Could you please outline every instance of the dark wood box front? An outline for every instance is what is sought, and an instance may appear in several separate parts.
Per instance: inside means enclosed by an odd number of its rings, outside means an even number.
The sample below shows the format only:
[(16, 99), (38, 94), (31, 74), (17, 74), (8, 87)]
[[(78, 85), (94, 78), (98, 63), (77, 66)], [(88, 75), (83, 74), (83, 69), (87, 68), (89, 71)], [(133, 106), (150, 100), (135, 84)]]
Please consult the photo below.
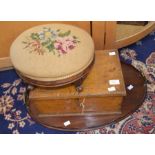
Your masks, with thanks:
[[(35, 115), (35, 117), (41, 118), (45, 118), (57, 116), (70, 116), (93, 115), (102, 115), (121, 114), (121, 105), (123, 97), (126, 95), (123, 76), (119, 59), (117, 50), (111, 50), (115, 51), (115, 55), (109, 55), (109, 51), (96, 51), (95, 62), (93, 67), (88, 76), (83, 83), (83, 91), (79, 93), (75, 89), (74, 85), (71, 85), (59, 88), (51, 89), (36, 88), (30, 92), (29, 99), (29, 108), (31, 115)], [(112, 85), (109, 85), (109, 80), (113, 79), (117, 79), (120, 81), (120, 85), (115, 85), (116, 91), (109, 92), (108, 89)]]
[(38, 100), (31, 102), (30, 106), (31, 112), (32, 113), (37, 117), (42, 118), (44, 118), (56, 116), (72, 116), (97, 115), (102, 115), (117, 114), (121, 114), (121, 105), (123, 97), (102, 97), (94, 98), (90, 97), (92, 98), (86, 98), (68, 99), (63, 100), (65, 99), (55, 100), (57, 99), (49, 100)]

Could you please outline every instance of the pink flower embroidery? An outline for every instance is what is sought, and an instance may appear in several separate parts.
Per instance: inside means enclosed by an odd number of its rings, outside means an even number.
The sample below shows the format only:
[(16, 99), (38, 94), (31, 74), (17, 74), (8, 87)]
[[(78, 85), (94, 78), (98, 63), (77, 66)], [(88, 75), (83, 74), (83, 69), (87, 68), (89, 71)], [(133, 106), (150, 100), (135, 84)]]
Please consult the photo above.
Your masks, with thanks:
[(72, 38), (64, 37), (66, 38), (59, 38), (55, 41), (54, 45), (55, 49), (57, 49), (59, 52), (64, 54), (71, 50), (75, 48), (76, 44), (76, 41)]
[(33, 50), (33, 52), (37, 52), (39, 54), (43, 54), (44, 53), (42, 49), (41, 43), (37, 40), (33, 40), (33, 41), (28, 43), (28, 44), (25, 48), (29, 47), (31, 49), (31, 53)]
[(67, 53), (76, 47), (76, 44), (81, 43), (75, 35), (72, 36), (71, 30), (70, 30), (64, 32), (59, 29), (55, 30), (53, 30), (50, 28), (44, 27), (42, 32), (31, 33), (29, 37), (24, 41), (21, 43), (25, 44), (25, 45), (24, 49), (28, 49), (30, 53), (34, 52), (40, 54), (38, 55), (42, 55), (46, 52), (49, 52), (59, 56), (62, 54), (66, 54)]

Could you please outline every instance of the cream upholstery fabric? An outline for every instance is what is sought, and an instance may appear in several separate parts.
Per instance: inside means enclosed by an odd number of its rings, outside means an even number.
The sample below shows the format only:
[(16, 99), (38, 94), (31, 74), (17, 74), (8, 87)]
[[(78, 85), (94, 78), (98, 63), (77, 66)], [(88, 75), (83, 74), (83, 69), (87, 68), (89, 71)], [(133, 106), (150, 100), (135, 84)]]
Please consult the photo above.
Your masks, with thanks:
[(11, 46), (10, 50), (10, 54), (11, 60), (15, 68), (24, 75), (30, 78), (42, 81), (53, 81), (63, 79), (70, 77), (79, 73), (86, 68), (87, 68), (92, 61), (94, 56), (94, 44), (92, 39), (90, 35), (85, 31), (77, 27), (69, 25), (63, 24), (49, 24), (45, 25), (42, 25), (34, 27), (25, 31), (15, 39)]

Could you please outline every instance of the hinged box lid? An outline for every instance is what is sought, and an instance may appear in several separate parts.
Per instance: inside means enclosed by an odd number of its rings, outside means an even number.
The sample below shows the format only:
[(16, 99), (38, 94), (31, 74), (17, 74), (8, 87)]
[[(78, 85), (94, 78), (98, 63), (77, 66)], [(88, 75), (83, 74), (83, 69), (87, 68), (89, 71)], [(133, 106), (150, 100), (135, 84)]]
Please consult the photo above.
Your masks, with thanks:
[[(36, 88), (30, 92), (29, 98), (30, 100), (51, 99), (63, 99), (74, 98), (91, 97), (120, 96), (124, 96), (127, 94), (126, 93), (123, 76), (120, 62), (117, 50), (101, 50), (95, 52), (95, 61), (94, 65), (92, 69), (84, 81), (82, 85), (83, 85), (83, 91), (79, 93), (76, 90), (74, 85), (67, 86), (59, 88), (50, 89)], [(112, 80), (111, 82), (108, 80)]]

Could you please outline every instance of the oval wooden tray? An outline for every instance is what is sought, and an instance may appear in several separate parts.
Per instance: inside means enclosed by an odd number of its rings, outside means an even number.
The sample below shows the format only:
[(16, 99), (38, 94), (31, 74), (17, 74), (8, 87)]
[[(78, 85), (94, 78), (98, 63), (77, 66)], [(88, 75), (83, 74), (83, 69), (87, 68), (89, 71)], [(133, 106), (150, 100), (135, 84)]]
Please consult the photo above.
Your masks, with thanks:
[[(131, 66), (130, 65), (122, 64), (122, 70), (124, 77), (125, 83), (125, 87), (131, 84), (135, 87), (131, 90), (127, 90), (127, 97), (126, 95), (123, 99), (122, 110), (122, 114), (118, 115), (112, 115), (88, 116), (67, 116), (51, 117), (47, 120), (43, 119), (42, 121), (41, 119), (34, 116), (32, 116), (33, 119), (39, 123), (49, 128), (51, 128), (61, 130), (75, 131), (79, 131), (97, 128), (108, 124), (113, 122), (117, 122), (121, 120), (134, 112), (141, 106), (145, 98), (146, 92), (146, 82), (145, 78), (141, 75), (141, 73)], [(65, 128), (64, 124), (68, 119), (71, 123), (72, 124), (66, 127)], [(49, 127), (48, 122), (50, 122), (50, 126)]]

